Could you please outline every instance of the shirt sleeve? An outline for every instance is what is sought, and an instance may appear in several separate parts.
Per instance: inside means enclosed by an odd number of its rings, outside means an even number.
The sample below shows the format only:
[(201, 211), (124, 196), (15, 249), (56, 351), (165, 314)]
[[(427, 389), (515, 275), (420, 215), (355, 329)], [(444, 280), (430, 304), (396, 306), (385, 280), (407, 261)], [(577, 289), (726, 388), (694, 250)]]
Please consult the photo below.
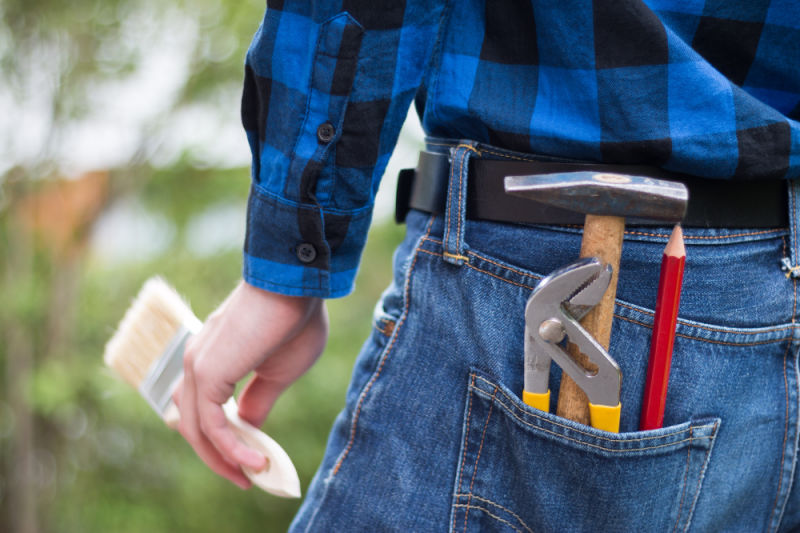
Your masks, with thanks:
[(243, 274), (246, 281), (254, 286), (288, 295), (330, 297), (343, 296), (352, 290), (372, 211), (375, 192), (399, 134), (399, 130), (436, 46), (441, 9), (393, 0), (295, 1), (271, 2), (247, 53), (242, 101), (242, 119), (252, 154), (252, 182), (248, 205)]

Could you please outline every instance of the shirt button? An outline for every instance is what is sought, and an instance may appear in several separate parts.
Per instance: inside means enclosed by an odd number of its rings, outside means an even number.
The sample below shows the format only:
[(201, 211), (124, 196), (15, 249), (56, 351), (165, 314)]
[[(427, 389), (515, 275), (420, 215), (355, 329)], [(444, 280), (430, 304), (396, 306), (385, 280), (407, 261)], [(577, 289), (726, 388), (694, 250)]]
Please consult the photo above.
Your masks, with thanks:
[(319, 142), (326, 144), (333, 140), (336, 132), (334, 126), (329, 122), (325, 122), (318, 127), (317, 132), (317, 137)]
[(298, 260), (303, 263), (310, 263), (314, 261), (317, 255), (316, 248), (312, 244), (308, 243), (302, 243), (297, 246), (296, 253)]

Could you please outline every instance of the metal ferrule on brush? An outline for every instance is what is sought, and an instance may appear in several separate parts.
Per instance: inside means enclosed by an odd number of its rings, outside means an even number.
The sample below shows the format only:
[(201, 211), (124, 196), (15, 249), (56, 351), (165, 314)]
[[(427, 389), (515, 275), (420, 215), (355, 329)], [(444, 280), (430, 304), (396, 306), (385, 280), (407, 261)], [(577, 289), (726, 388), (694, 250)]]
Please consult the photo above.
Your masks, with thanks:
[(186, 341), (193, 332), (185, 326), (181, 326), (169, 343), (162, 354), (151, 367), (139, 387), (139, 392), (162, 418), (166, 417), (168, 408), (173, 405), (172, 394), (179, 380), (183, 374), (183, 355)]

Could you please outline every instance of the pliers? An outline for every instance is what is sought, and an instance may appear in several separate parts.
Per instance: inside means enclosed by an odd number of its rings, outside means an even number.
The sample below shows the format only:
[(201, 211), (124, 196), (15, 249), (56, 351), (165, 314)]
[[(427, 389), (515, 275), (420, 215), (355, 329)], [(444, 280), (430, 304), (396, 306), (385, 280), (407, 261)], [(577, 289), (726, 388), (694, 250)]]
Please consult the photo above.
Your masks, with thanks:
[[(551, 361), (555, 361), (581, 388), (589, 399), (590, 419), (592, 427), (618, 433), (621, 409), (620, 398), (621, 372), (616, 360), (577, 322), (599, 302), (608, 287), (611, 277), (611, 268), (595, 258), (585, 258), (552, 273), (538, 283), (528, 301), (525, 310), (524, 375), (523, 401), (534, 408), (548, 412), (550, 403), (549, 377)], [(597, 367), (597, 371), (589, 371), (575, 361), (566, 350), (567, 342), (574, 344)]]

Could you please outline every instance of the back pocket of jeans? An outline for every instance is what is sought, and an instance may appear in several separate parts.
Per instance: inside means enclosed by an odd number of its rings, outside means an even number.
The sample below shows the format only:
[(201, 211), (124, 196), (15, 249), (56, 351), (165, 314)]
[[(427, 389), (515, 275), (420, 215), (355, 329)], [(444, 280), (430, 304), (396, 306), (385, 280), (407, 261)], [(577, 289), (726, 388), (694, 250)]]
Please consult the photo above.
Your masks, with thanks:
[(706, 418), (652, 431), (613, 434), (577, 424), (528, 407), (512, 392), (479, 371), (472, 371), (469, 377), (468, 396), (465, 408), (462, 441), (451, 512), (451, 531), (687, 531), (720, 422), (719, 418)]

